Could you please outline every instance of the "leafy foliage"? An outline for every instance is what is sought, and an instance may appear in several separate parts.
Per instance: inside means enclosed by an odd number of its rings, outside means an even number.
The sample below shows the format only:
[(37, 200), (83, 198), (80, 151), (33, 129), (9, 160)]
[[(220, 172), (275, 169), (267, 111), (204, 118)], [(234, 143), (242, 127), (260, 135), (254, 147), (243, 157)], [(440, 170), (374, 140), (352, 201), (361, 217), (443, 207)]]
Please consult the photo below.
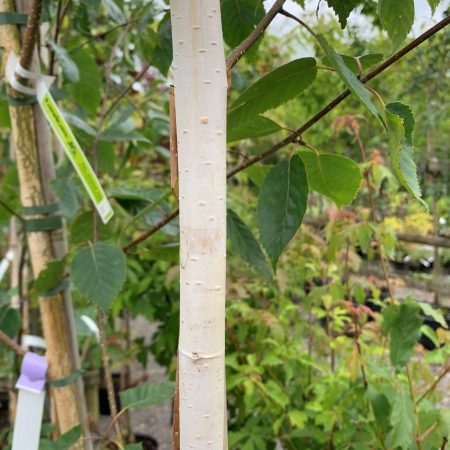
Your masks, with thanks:
[(261, 241), (275, 269), (282, 252), (297, 231), (301, 224), (307, 207), (308, 191), (308, 184), (304, 165), (299, 156), (294, 155), (287, 161), (282, 161), (272, 168), (265, 179), (261, 189), (258, 206), (258, 223)]
[(222, 0), (221, 2), (222, 20), (224, 39), (228, 46), (235, 47), (241, 43), (261, 20), (265, 13), (265, 12), (262, 0)]
[(351, 12), (355, 9), (357, 5), (361, 3), (361, 0), (327, 0), (327, 4), (334, 10), (339, 19), (342, 28), (346, 28), (347, 20)]
[(395, 48), (399, 47), (405, 39), (412, 27), (414, 20), (414, 0), (405, 0), (401, 2), (394, 0), (379, 0), (378, 5), (378, 11), (381, 23), (388, 33), (392, 41)]
[(419, 317), (419, 306), (415, 303), (410, 302), (399, 305), (391, 305), (385, 308), (383, 312), (384, 319), (383, 326), (384, 332), (389, 334), (390, 338), (390, 357), (392, 365), (396, 367), (402, 367), (407, 364), (412, 354), (414, 346), (420, 337), (420, 328), (423, 322)]
[(172, 398), (174, 394), (175, 386), (173, 382), (165, 382), (157, 384), (148, 384), (128, 389), (120, 393), (120, 396), (123, 408), (127, 409), (132, 408), (142, 408), (157, 405), (166, 401)]
[(114, 245), (106, 242), (100, 242), (81, 247), (77, 250), (71, 264), (71, 268), (72, 280), (77, 289), (88, 299), (104, 310), (107, 311), (113, 301), (117, 296), (124, 283), (126, 274), (126, 262), (124, 254)]
[(300, 156), (305, 166), (308, 180), (308, 184), (310, 188), (332, 199), (338, 207), (352, 202), (358, 192), (362, 178), (361, 172), (357, 164), (351, 160), (343, 156), (329, 153), (320, 153), (313, 151), (301, 151)]
[(45, 439), (41, 440), (39, 446), (39, 450), (67, 450), (73, 446), (80, 439), (82, 431), (81, 425), (77, 425), (65, 433), (60, 436), (56, 441), (52, 441)]
[(413, 157), (414, 147), (413, 143), (414, 117), (410, 108), (400, 102), (397, 102), (386, 105), (386, 121), (391, 151), (391, 159), (394, 172), (404, 187), (413, 195), (427, 207), (421, 198), (421, 190), (417, 176), (416, 167)]
[(238, 253), (241, 258), (255, 268), (256, 271), (266, 278), (271, 279), (272, 275), (263, 252), (258, 242), (251, 231), (238, 215), (233, 210), (229, 209), (227, 211), (227, 234)]

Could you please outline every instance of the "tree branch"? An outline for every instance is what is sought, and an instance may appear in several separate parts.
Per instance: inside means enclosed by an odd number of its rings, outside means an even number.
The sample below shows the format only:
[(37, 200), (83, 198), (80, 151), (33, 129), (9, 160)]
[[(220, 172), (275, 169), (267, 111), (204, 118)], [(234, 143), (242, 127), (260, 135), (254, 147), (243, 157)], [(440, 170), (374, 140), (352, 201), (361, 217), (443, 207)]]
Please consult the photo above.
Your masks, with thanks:
[(13, 351), (19, 356), (23, 356), (26, 354), (26, 350), (24, 349), (18, 344), (13, 340), (7, 336), (4, 332), (0, 330), (0, 341), (6, 346)]
[(273, 20), (277, 14), (281, 11), (286, 0), (277, 0), (261, 21), (249, 35), (239, 46), (234, 49), (226, 61), (226, 66), (228, 74), (234, 66), (239, 60), (251, 47), (264, 32)]
[[(321, 110), (300, 127), (285, 138), (267, 150), (235, 167), (226, 175), (228, 179), (249, 167), (274, 154), (288, 145), (295, 142), (300, 138), (302, 134), (314, 125), (350, 95), (350, 91), (346, 89), (336, 97)], [(363, 83), (370, 81), (411, 51), (445, 27), (450, 23), (450, 16), (447, 16), (428, 30), (405, 46), (370, 72), (360, 80)], [(125, 252), (146, 239), (159, 230), (179, 214), (178, 208), (166, 216), (157, 224), (152, 228), (124, 247)]]
[(24, 68), (28, 70), (30, 68), (33, 56), (33, 53), (39, 30), (40, 18), (42, 7), (42, 0), (33, 0), (30, 6), (28, 19), (26, 27), (24, 33), (23, 43), (20, 58), (20, 65)]

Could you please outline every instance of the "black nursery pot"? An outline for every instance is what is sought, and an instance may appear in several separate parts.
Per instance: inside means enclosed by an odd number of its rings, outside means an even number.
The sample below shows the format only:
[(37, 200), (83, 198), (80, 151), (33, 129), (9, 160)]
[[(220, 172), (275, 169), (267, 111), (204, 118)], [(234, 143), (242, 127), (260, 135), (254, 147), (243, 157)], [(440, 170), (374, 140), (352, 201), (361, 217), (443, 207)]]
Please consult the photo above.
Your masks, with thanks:
[(141, 443), (143, 448), (143, 450), (157, 450), (158, 448), (158, 443), (152, 436), (138, 433), (136, 434), (135, 435), (135, 442), (137, 443)]
[[(104, 382), (99, 389), (98, 393), (99, 395), (99, 410), (101, 415), (111, 415), (108, 399), (107, 390)], [(120, 393), (120, 373), (113, 373), (112, 376), (116, 402), (118, 410), (121, 410), (121, 405), (119, 393)], [(102, 380), (104, 380), (104, 376), (102, 376)]]

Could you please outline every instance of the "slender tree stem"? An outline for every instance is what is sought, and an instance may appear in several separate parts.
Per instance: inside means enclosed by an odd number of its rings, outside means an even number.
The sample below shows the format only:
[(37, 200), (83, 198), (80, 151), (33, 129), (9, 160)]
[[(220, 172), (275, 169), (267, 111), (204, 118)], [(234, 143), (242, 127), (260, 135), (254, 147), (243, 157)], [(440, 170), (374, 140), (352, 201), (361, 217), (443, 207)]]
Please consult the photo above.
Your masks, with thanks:
[(417, 403), (412, 380), (410, 372), (408, 365), (406, 365), (405, 369), (408, 381), (408, 383), (411, 399), (413, 403), (414, 409), (414, 413), (416, 417), (417, 428), (416, 443), (417, 441), (418, 450), (423, 450), (423, 447), (422, 442), (420, 438), (420, 424), (419, 415), (417, 407)]
[(23, 356), (26, 354), (26, 350), (25, 350), (18, 344), (8, 336), (2, 331), (0, 329), (0, 341), (6, 346), (19, 356)]
[(264, 32), (273, 20), (277, 14), (281, 11), (286, 0), (277, 0), (261, 21), (250, 34), (239, 46), (234, 49), (226, 61), (226, 66), (228, 74), (234, 66), (239, 60), (252, 46), (257, 40)]
[(426, 391), (425, 393), (421, 395), (417, 401), (418, 404), (425, 398), (433, 392), (439, 383), (446, 375), (446, 374), (450, 372), (450, 365), (446, 365), (438, 376), (432, 384)]
[[(309, 129), (324, 117), (350, 95), (350, 91), (347, 89), (342, 92), (311, 118), (288, 136), (270, 148), (260, 154), (248, 159), (228, 172), (227, 177), (229, 179), (238, 173), (242, 172), (249, 167), (276, 153), (290, 144), (296, 143), (303, 133)], [(449, 15), (405, 46), (374, 69), (365, 76), (361, 78), (361, 82), (365, 83), (373, 79), (411, 51), (427, 40), (450, 23), (450, 15)], [(131, 248), (145, 240), (158, 231), (179, 214), (179, 209), (173, 211), (166, 216), (157, 224), (152, 229), (147, 231), (124, 247), (124, 251), (130, 250)]]

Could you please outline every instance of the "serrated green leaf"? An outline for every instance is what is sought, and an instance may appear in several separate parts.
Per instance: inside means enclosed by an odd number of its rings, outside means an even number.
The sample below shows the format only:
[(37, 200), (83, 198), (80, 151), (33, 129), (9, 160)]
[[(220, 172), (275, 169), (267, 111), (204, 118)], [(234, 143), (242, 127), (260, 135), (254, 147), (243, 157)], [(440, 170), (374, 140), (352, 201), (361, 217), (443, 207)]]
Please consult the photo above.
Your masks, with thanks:
[(227, 119), (227, 142), (231, 142), (246, 139), (261, 137), (280, 131), (281, 127), (272, 120), (260, 115), (255, 116), (250, 119), (247, 118), (245, 108), (238, 108), (228, 113)]
[(342, 29), (344, 29), (347, 23), (347, 20), (350, 14), (361, 2), (361, 0), (326, 0), (329, 7), (333, 9), (335, 13), (338, 17)]
[(261, 241), (275, 269), (280, 255), (300, 227), (307, 207), (308, 191), (308, 184), (304, 164), (298, 155), (294, 155), (287, 161), (282, 161), (272, 168), (263, 183), (259, 198), (257, 215)]
[(431, 9), (432, 13), (433, 16), (435, 12), (438, 5), (440, 4), (441, 0), (428, 0), (428, 3)]
[(175, 383), (171, 382), (165, 382), (157, 384), (148, 384), (128, 389), (120, 393), (121, 402), (123, 409), (136, 408), (141, 408), (148, 407), (160, 404), (172, 398), (175, 391)]
[(406, 38), (411, 29), (414, 22), (414, 0), (404, 0), (400, 1), (396, 0), (379, 0), (378, 5), (378, 14), (383, 28), (387, 31), (389, 36), (393, 43), (394, 49), (399, 47)]
[(328, 59), (328, 60), (349, 89), (366, 107), (383, 125), (384, 123), (384, 119), (381, 115), (377, 107), (372, 100), (373, 96), (367, 88), (360, 82), (356, 76), (347, 66), (342, 58), (328, 43), (324, 36), (320, 35), (316, 36)]
[(383, 309), (383, 332), (388, 334), (390, 338), (390, 359), (393, 366), (398, 368), (406, 365), (411, 357), (414, 347), (420, 337), (422, 321), (419, 316), (420, 307), (417, 303), (407, 302), (400, 305), (389, 305)]
[(91, 301), (104, 310), (107, 311), (113, 301), (117, 296), (124, 283), (126, 275), (126, 258), (122, 251), (112, 244), (104, 242), (100, 242), (81, 247), (77, 250), (71, 264), (71, 272), (73, 284), (87, 299)]
[(443, 327), (443, 328), (448, 329), (448, 325), (444, 316), (441, 311), (434, 309), (430, 304), (426, 303), (419, 303), (419, 305), (423, 313), (427, 316), (428, 316), (432, 318)]
[[(78, 244), (84, 242), (91, 241), (93, 237), (93, 215), (91, 211), (87, 211), (80, 214), (74, 219), (70, 226), (70, 240), (69, 238), (71, 244)], [(111, 236), (111, 232), (110, 228), (99, 221), (97, 227), (98, 240), (103, 241), (108, 240)]]
[(101, 98), (102, 84), (102, 80), (99, 67), (90, 52), (80, 49), (71, 54), (71, 57), (76, 64), (79, 70), (80, 77), (78, 82), (70, 85), (67, 88), (75, 102), (85, 109), (91, 116), (95, 116), (99, 106)]
[(301, 429), (305, 428), (305, 426), (308, 420), (308, 416), (302, 411), (298, 410), (293, 410), (288, 413), (289, 420), (292, 426), (296, 427), (297, 429)]
[(51, 38), (47, 41), (52, 48), (65, 76), (69, 81), (74, 82), (78, 82), (80, 78), (79, 70), (77, 66), (67, 51), (62, 47), (58, 46)]
[(362, 176), (359, 166), (355, 162), (350, 159), (340, 155), (328, 153), (317, 153), (310, 150), (300, 151), (300, 156), (305, 166), (308, 180), (308, 184), (310, 188), (332, 199), (338, 207), (351, 203), (355, 197), (360, 187)]
[(80, 438), (82, 433), (82, 429), (81, 425), (77, 425), (59, 437), (57, 440), (53, 441), (43, 439), (40, 441), (39, 450), (67, 450), (75, 444)]
[[(276, 69), (259, 80), (243, 92), (231, 106), (230, 114), (240, 114), (241, 119), (247, 118), (246, 121), (251, 121), (256, 116), (263, 113), (268, 110), (273, 109), (297, 96), (309, 86), (315, 78), (317, 73), (316, 62), (314, 58), (301, 58), (288, 63)], [(238, 107), (241, 111), (235, 111)]]
[(236, 250), (241, 258), (252, 266), (253, 266), (255, 270), (265, 278), (271, 279), (272, 275), (263, 252), (262, 251), (258, 242), (251, 231), (238, 215), (233, 210), (229, 209), (227, 211), (227, 234)]
[(386, 104), (385, 110), (386, 122), (389, 140), (391, 161), (394, 173), (405, 188), (428, 209), (426, 204), (421, 197), (421, 190), (417, 175), (416, 167), (413, 156), (414, 156), (413, 131), (415, 123), (413, 113), (409, 107), (400, 102)]
[(38, 277), (34, 283), (34, 289), (39, 293), (46, 291), (48, 291), (58, 285), (63, 278), (66, 265), (66, 261), (64, 257), (63, 259), (59, 260), (51, 261), (47, 264), (46, 268), (40, 272)]
[(221, 3), (222, 22), (224, 39), (227, 45), (232, 48), (237, 46), (249, 35), (264, 16), (265, 14), (264, 6), (262, 0), (222, 0)]
[(412, 400), (402, 387), (394, 398), (392, 404), (391, 422), (392, 428), (386, 439), (386, 443), (389, 448), (399, 448), (403, 450), (409, 450), (416, 441), (415, 436), (415, 421), (414, 406)]

